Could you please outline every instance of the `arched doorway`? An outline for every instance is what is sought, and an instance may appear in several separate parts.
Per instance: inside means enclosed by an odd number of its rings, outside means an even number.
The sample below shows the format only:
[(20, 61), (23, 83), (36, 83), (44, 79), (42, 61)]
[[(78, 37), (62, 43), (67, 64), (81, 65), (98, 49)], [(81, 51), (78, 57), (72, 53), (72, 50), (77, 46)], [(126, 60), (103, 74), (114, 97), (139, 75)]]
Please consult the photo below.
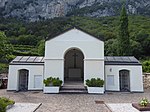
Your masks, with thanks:
[(19, 91), (27, 91), (28, 89), (28, 82), (29, 70), (24, 69), (20, 69), (22, 70), (19, 70), (19, 86), (18, 87)]
[(130, 91), (130, 79), (129, 70), (120, 70), (119, 73), (119, 77), (120, 87), (120, 91)]
[(84, 79), (84, 62), (83, 58), (84, 60), (84, 56), (83, 54), (80, 50), (76, 49), (72, 49), (68, 51), (67, 51), (64, 57), (65, 60), (64, 65), (64, 81), (83, 81)]

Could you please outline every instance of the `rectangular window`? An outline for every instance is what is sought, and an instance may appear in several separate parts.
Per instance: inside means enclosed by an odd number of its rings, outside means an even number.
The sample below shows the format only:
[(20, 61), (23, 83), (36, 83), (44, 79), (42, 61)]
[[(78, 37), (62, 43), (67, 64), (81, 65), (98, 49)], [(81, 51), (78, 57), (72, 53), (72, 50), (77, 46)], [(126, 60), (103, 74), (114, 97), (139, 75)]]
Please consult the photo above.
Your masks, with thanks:
[(114, 75), (107, 75), (107, 85), (114, 85)]

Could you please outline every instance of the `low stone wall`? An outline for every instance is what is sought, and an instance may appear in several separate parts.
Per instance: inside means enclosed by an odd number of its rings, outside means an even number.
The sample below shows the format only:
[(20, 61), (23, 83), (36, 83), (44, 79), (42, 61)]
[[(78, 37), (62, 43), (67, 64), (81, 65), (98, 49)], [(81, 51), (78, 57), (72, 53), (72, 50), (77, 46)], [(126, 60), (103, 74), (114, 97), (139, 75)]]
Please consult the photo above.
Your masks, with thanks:
[(144, 89), (146, 89), (150, 88), (150, 73), (144, 73), (143, 75), (143, 79)]

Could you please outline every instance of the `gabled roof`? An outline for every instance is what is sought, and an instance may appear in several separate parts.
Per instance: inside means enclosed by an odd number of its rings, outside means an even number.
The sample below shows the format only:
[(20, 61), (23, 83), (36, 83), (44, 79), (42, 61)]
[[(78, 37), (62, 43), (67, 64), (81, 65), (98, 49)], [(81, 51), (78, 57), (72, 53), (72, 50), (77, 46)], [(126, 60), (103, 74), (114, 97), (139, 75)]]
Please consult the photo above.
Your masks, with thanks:
[(17, 56), (15, 59), (10, 62), (10, 65), (44, 65), (44, 57), (36, 56)]
[(81, 31), (91, 36), (96, 38), (101, 41), (104, 41), (104, 37), (100, 36), (100, 37), (94, 35), (84, 30), (83, 29), (76, 26), (73, 26), (65, 30), (60, 33), (61, 32), (57, 33), (51, 37), (51, 36), (46, 37), (45, 40), (47, 40), (45, 41), (50, 40), (54, 38), (67, 32), (73, 29), (76, 29)]
[(141, 63), (133, 56), (105, 56), (105, 65), (141, 65)]

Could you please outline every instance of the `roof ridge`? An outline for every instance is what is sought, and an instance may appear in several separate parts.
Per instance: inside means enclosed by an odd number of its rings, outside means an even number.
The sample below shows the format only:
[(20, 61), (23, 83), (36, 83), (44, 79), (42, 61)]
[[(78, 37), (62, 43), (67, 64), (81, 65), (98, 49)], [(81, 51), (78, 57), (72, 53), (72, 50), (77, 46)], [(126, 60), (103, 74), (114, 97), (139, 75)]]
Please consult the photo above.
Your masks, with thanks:
[(102, 40), (100, 41), (104, 41), (104, 37), (100, 36), (95, 36), (97, 35), (92, 34), (89, 32), (83, 29), (78, 26), (71, 26), (70, 28), (66, 29), (61, 32), (57, 33), (51, 38), (50, 39), (50, 35), (44, 39), (46, 40), (44, 41), (50, 40), (54, 38), (67, 32), (73, 29), (76, 29), (81, 31), (91, 36), (96, 38), (97, 39)]

